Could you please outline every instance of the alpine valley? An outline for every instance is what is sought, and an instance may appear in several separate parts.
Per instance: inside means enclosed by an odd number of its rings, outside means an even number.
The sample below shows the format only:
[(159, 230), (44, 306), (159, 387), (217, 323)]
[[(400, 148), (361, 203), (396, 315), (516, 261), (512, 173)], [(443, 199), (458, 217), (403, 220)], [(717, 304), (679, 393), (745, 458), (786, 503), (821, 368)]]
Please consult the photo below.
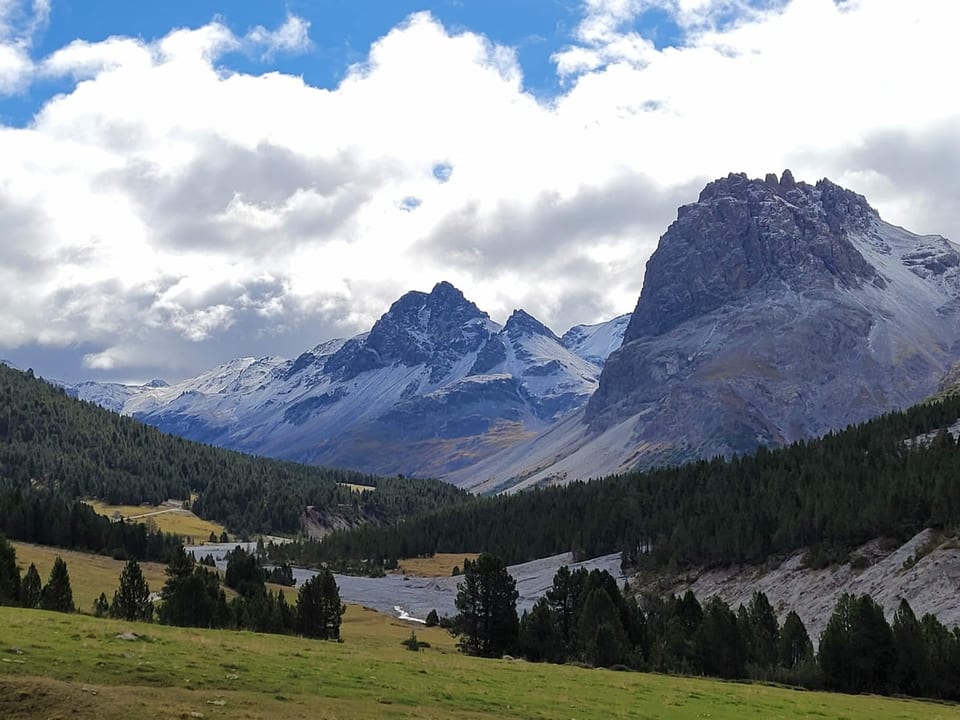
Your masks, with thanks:
[(597, 325), (574, 327), (560, 337), (524, 311), (517, 309), (501, 328), (450, 284), (441, 281), (430, 293), (411, 292), (398, 299), (369, 332), (350, 339), (327, 341), (291, 360), (273, 357), (238, 359), (174, 386), (158, 381), (137, 387), (87, 382), (67, 391), (179, 435), (238, 450), (309, 463), (341, 466), (368, 472), (440, 477), (480, 493), (500, 492), (721, 455), (729, 456), (818, 436), (930, 397), (960, 354), (960, 252), (941, 236), (919, 236), (883, 221), (866, 199), (827, 180), (807, 185), (786, 172), (758, 180), (736, 173), (706, 185), (696, 202), (682, 207), (648, 262), (643, 289), (634, 312)]

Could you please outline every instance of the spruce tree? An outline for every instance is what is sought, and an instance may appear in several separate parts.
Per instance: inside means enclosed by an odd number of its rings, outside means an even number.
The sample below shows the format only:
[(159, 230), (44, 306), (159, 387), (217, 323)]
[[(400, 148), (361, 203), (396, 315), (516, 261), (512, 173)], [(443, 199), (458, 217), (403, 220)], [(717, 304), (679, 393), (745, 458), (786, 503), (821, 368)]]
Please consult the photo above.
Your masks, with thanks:
[(304, 583), (299, 590), (297, 608), (297, 628), (300, 634), (306, 637), (321, 639), (340, 640), (340, 624), (345, 608), (340, 601), (339, 592), (333, 575), (328, 569), (324, 569)]
[(114, 595), (110, 610), (110, 615), (116, 618), (133, 621), (143, 621), (148, 622), (152, 620), (153, 606), (150, 600), (150, 591), (138, 562), (134, 559), (130, 559), (125, 566), (119, 578), (119, 586)]
[(0, 605), (20, 605), (20, 572), (16, 562), (16, 551), (4, 536), (0, 535)]
[(920, 624), (908, 602), (903, 598), (895, 614), (892, 629), (896, 654), (896, 661), (893, 672), (893, 682), (898, 691), (910, 695), (918, 695), (922, 693), (924, 684), (930, 672), (930, 662), (929, 653)]
[(93, 608), (93, 613), (95, 617), (100, 618), (106, 617), (110, 611), (110, 604), (105, 594), (102, 591), (98, 598), (94, 601)]
[(40, 576), (35, 564), (31, 563), (25, 575), (21, 584), (21, 603), (24, 608), (37, 608), (40, 604), (42, 588), (42, 584)]
[(792, 669), (813, 659), (813, 646), (806, 629), (802, 621), (795, 611), (790, 611), (786, 617), (780, 633), (778, 652), (778, 660), (780, 665), (786, 668)]
[(749, 661), (763, 668), (770, 668), (775, 665), (777, 661), (779, 638), (780, 632), (776, 615), (765, 594), (761, 592), (755, 592), (752, 598), (747, 612), (749, 627), (748, 643)]
[(67, 565), (61, 557), (56, 556), (47, 584), (42, 588), (40, 605), (41, 609), (69, 613), (75, 610)]
[(463, 581), (459, 586), (455, 604), (458, 610), (457, 625), (463, 634), (458, 644), (465, 653), (485, 657), (498, 657), (509, 651), (517, 641), (519, 630), (519, 621), (516, 611), (517, 591), (515, 581), (509, 574), (501, 558), (483, 552), (475, 562), (465, 561)]

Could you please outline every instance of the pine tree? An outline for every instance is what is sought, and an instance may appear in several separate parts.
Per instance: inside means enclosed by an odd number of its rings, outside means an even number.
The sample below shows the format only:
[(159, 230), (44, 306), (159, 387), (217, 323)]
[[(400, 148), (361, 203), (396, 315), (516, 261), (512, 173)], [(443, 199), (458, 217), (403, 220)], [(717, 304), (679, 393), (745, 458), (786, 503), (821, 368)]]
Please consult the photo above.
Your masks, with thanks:
[(0, 535), (0, 605), (20, 605), (20, 572), (16, 562), (16, 551), (4, 536)]
[(37, 608), (40, 604), (42, 588), (42, 584), (40, 576), (35, 564), (31, 563), (25, 575), (21, 584), (21, 603), (24, 608)]
[(425, 620), (426, 627), (434, 627), (438, 626), (440, 622), (438, 614), (436, 609), (432, 609), (428, 614)]
[(813, 660), (813, 647), (806, 629), (802, 621), (795, 611), (790, 611), (787, 616), (780, 633), (778, 652), (779, 664), (785, 668), (792, 669), (803, 663)]
[(301, 635), (312, 638), (334, 640), (340, 640), (340, 626), (345, 607), (340, 601), (339, 592), (333, 575), (328, 569), (324, 569), (304, 583), (299, 590), (297, 608), (297, 629)]
[(578, 636), (582, 640), (584, 661), (596, 667), (607, 667), (622, 663), (626, 655), (626, 637), (619, 615), (619, 611), (607, 591), (602, 586), (591, 590), (584, 601), (579, 623)]
[(106, 617), (110, 611), (110, 604), (105, 594), (102, 591), (98, 598), (94, 601), (93, 608), (94, 617), (101, 618)]
[(882, 609), (867, 595), (856, 597), (845, 593), (840, 598), (821, 638), (820, 647), (820, 662), (827, 687), (845, 692), (887, 692), (890, 674), (895, 660), (893, 634), (884, 617)]
[(895, 614), (892, 629), (896, 654), (896, 661), (893, 672), (893, 683), (900, 692), (911, 695), (919, 695), (923, 690), (923, 685), (930, 673), (930, 663), (929, 652), (923, 637), (921, 626), (908, 602), (903, 598)]
[(745, 667), (747, 652), (745, 643), (740, 633), (736, 616), (725, 602), (718, 596), (713, 596), (707, 602), (704, 609), (702, 620), (696, 634), (697, 656), (700, 660), (703, 672), (709, 675), (727, 678), (740, 678), (746, 676)]
[(40, 607), (45, 610), (49, 610), (70, 613), (75, 611), (68, 570), (65, 561), (58, 555), (55, 560), (46, 586), (42, 589)]
[(776, 615), (765, 594), (761, 592), (755, 592), (752, 598), (747, 612), (749, 625), (748, 657), (749, 661), (763, 668), (769, 668), (776, 665), (780, 632)]
[(467, 654), (485, 657), (498, 657), (510, 650), (517, 641), (519, 630), (519, 622), (516, 610), (517, 591), (515, 581), (509, 574), (501, 558), (483, 552), (476, 561), (465, 561), (463, 581), (459, 586), (455, 604), (459, 612), (457, 624), (463, 634), (458, 644)]
[(151, 621), (153, 614), (153, 606), (150, 600), (150, 591), (138, 562), (134, 559), (130, 559), (125, 566), (119, 578), (119, 586), (114, 595), (110, 610), (110, 616), (117, 618), (132, 621)]

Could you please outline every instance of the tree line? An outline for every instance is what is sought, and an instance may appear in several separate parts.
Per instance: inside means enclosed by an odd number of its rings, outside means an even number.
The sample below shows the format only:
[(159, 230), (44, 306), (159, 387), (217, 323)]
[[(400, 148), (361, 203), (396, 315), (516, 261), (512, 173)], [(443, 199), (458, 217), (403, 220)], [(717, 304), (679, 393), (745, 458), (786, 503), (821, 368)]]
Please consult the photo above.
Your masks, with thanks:
[[(821, 564), (845, 560), (850, 549), (876, 536), (904, 540), (925, 527), (952, 527), (960, 524), (960, 483), (954, 481), (960, 465), (960, 445), (944, 429), (960, 416), (960, 399), (955, 397), (889, 414), (824, 437), (773, 450), (761, 448), (752, 456), (700, 461), (681, 466), (625, 474), (558, 487), (538, 488), (512, 495), (482, 498), (444, 508), (392, 525), (335, 532), (319, 541), (306, 541), (283, 548), (287, 558), (314, 565), (357, 557), (379, 565), (402, 557), (427, 556), (437, 552), (492, 552), (511, 564), (572, 550), (577, 558), (622, 552), (628, 564), (654, 569), (764, 562), (768, 558), (811, 546), (810, 563)], [(924, 442), (911, 441), (924, 433), (935, 433)]]
[[(219, 573), (198, 563), (180, 545), (165, 569), (166, 580), (159, 594), (159, 604), (155, 609), (149, 586), (136, 559), (128, 560), (120, 575), (112, 601), (102, 592), (91, 608), (96, 617), (111, 617), (132, 621), (151, 622), (155, 614), (159, 623), (178, 626), (227, 629), (282, 634), (294, 634), (317, 639), (339, 640), (342, 615), (345, 611), (333, 574), (328, 570), (322, 571), (300, 585), (295, 606), (288, 605), (282, 591), (275, 594), (265, 587), (266, 573), (255, 557), (238, 548), (231, 553), (227, 569), (227, 585), (238, 594), (228, 602)], [(33, 563), (22, 577), (13, 546), (0, 534), (0, 604), (67, 612), (76, 612), (66, 562), (57, 555), (47, 585), (41, 587), (39, 573)]]
[(918, 620), (906, 600), (902, 600), (891, 625), (886, 620), (882, 609), (869, 595), (841, 595), (815, 651), (802, 620), (791, 610), (781, 625), (766, 595), (756, 591), (749, 603), (734, 610), (717, 595), (701, 604), (690, 590), (681, 597), (634, 596), (606, 571), (560, 568), (546, 594), (518, 619), (515, 582), (501, 559), (483, 553), (475, 562), (467, 562), (456, 600), (457, 616), (445, 623), (460, 637), (459, 648), (469, 654), (486, 657), (517, 654), (533, 662), (567, 663), (578, 662), (594, 666), (735, 679), (771, 680), (803, 687), (853, 693), (903, 694), (954, 700), (960, 699), (960, 627), (949, 631), (930, 613)]
[[(378, 477), (351, 471), (310, 466), (250, 456), (184, 440), (92, 404), (71, 398), (61, 389), (34, 377), (31, 371), (22, 372), (0, 365), (0, 477), (16, 488), (44, 488), (68, 499), (99, 498), (111, 504), (159, 504), (172, 497), (189, 501), (192, 493), (200, 494), (192, 508), (199, 516), (219, 521), (240, 536), (262, 532), (300, 532), (304, 509), (309, 506), (327, 509), (349, 520), (386, 521), (464, 500), (467, 494), (441, 481)], [(344, 486), (348, 483), (373, 486), (374, 492), (357, 493)]]
[(19, 541), (109, 555), (119, 559), (134, 558), (147, 561), (166, 562), (176, 548), (182, 544), (182, 537), (150, 528), (142, 523), (115, 522), (97, 513), (89, 506), (54, 489), (25, 486), (0, 478), (0, 533)]

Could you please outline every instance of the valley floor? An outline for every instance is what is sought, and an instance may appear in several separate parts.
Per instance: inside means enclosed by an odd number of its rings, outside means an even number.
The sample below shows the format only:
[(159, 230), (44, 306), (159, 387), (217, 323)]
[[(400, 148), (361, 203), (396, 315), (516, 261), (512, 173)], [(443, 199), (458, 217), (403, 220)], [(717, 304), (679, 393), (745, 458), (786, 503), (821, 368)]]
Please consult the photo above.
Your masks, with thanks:
[[(0, 615), (0, 717), (12, 720), (69, 716), (78, 720), (109, 720), (134, 717), (179, 718), (478, 718), (643, 718), (652, 720), (841, 717), (857, 720), (960, 718), (960, 707), (908, 700), (805, 692), (759, 685), (473, 658), (457, 653), (453, 639), (442, 630), (415, 627), (419, 640), (432, 643), (428, 649), (413, 653), (399, 644), (411, 633), (411, 626), (358, 606), (349, 606), (342, 629), (343, 644), (240, 632), (197, 630), (131, 623), (2, 607)], [(129, 631), (139, 636), (132, 641), (117, 637)]]

